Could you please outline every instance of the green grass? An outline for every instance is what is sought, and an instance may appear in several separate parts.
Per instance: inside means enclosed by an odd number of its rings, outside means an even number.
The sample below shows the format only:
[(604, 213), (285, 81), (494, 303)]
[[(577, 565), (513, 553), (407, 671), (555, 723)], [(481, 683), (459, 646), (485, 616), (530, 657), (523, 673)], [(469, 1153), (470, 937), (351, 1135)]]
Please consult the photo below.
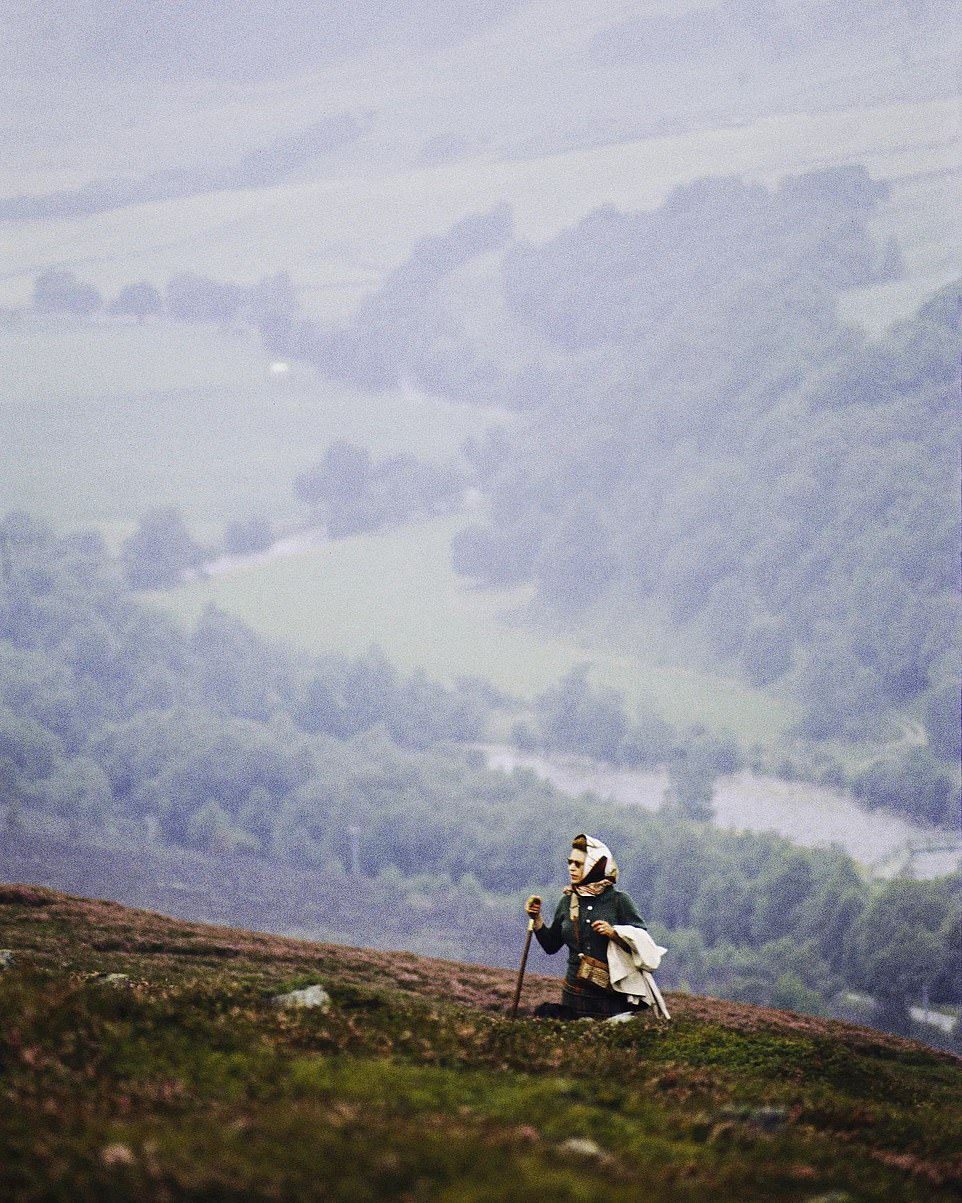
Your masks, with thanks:
[(157, 602), (192, 620), (209, 602), (239, 617), (263, 634), (314, 652), (334, 650), (355, 655), (377, 643), (394, 662), (407, 669), (423, 668), (431, 675), (450, 682), (462, 675), (480, 675), (513, 694), (531, 698), (579, 662), (591, 661), (594, 681), (623, 690), (630, 704), (650, 706), (674, 724), (701, 722), (715, 729), (730, 729), (748, 742), (775, 743), (793, 718), (789, 707), (761, 692), (727, 679), (597, 647), (586, 647), (573, 639), (541, 633), (512, 619), (512, 612), (528, 599), (528, 590), (494, 591), (473, 589), (451, 571), (449, 556), (450, 537), (462, 519), (425, 522), (389, 532), (340, 540), (306, 553), (153, 596)]
[(177, 505), (198, 535), (214, 538), (225, 521), (258, 512), (281, 522), (303, 515), (292, 492), (294, 477), (315, 462), (335, 438), (348, 438), (381, 455), (409, 451), (430, 459), (453, 456), (468, 433), (478, 432), (492, 420), (491, 412), (402, 391), (373, 397), (317, 379), (309, 367), (296, 365), (286, 378), (271, 377), (267, 358), (253, 336), (166, 323), (142, 326), (80, 324), (66, 321), (26, 323), (0, 333), (0, 511), (20, 506), (65, 529), (95, 524), (113, 538), (128, 532), (144, 510), (159, 505)]
[(59, 317), (55, 318), (27, 318), (0, 331), (0, 405), (4, 407), (27, 403), (77, 403), (84, 400), (191, 389), (227, 389), (264, 380), (268, 363), (255, 337), (200, 326), (147, 322), (141, 325), (110, 321), (102, 323)]
[[(17, 963), (0, 978), (0, 1044), (6, 1105), (0, 1115), (0, 1194), (19, 1200), (225, 1198), (437, 1201), (631, 1203), (640, 1198), (802, 1203), (834, 1191), (855, 1202), (938, 1203), (958, 1196), (962, 1069), (959, 1059), (890, 1036), (789, 1013), (673, 995), (670, 1024), (644, 1016), (627, 1025), (510, 1021), (503, 1015), (514, 977), (510, 972), (215, 929), (30, 888), (0, 887), (0, 940), (16, 949)], [(281, 1012), (270, 1004), (273, 994), (314, 981), (323, 981), (333, 1001), (327, 1012)], [(557, 991), (557, 983), (531, 978), (524, 1007)], [(96, 971), (125, 972), (128, 985), (108, 986)]]

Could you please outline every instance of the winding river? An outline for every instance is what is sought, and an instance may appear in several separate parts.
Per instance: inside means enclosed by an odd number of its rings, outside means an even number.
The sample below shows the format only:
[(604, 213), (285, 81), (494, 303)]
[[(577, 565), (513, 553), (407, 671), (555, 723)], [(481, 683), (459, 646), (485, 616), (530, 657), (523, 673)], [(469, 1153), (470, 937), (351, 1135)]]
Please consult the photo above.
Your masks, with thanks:
[[(719, 778), (713, 800), (716, 825), (730, 830), (772, 831), (804, 847), (838, 845), (877, 876), (889, 876), (902, 871), (926, 879), (951, 872), (962, 865), (962, 845), (957, 835), (927, 827), (887, 811), (870, 810), (842, 790), (743, 772)], [(584, 757), (542, 753), (524, 753), (507, 744), (480, 745), (489, 768), (501, 771), (528, 770), (568, 794), (591, 792), (618, 805), (639, 806), (653, 812), (661, 806), (667, 782), (667, 772), (621, 769)], [(244, 555), (224, 556), (203, 566), (202, 575), (214, 576), (226, 574), (282, 557), (300, 554), (326, 540), (323, 530), (311, 528), (290, 535), (261, 552)]]
[[(962, 849), (951, 834), (923, 826), (886, 811), (869, 810), (841, 790), (742, 772), (719, 778), (713, 799), (716, 825), (732, 830), (772, 831), (800, 845), (815, 847), (836, 844), (878, 876), (889, 876), (903, 869), (925, 879), (950, 872), (962, 864)], [(507, 744), (482, 745), (488, 767), (500, 771), (528, 770), (566, 793), (579, 794), (588, 791), (619, 805), (638, 806), (653, 812), (661, 805), (667, 781), (667, 772), (620, 769), (578, 756), (522, 753)], [(916, 851), (909, 857), (910, 850), (936, 847), (942, 851)]]

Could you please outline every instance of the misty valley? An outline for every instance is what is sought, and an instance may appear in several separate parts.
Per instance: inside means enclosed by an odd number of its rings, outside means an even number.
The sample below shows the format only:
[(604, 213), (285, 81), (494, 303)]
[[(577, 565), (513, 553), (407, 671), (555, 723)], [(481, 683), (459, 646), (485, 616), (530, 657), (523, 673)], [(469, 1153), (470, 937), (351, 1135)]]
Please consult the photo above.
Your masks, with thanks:
[[(315, 1197), (312, 1184), (273, 1165), (279, 1141), (265, 1137), (264, 1176), (208, 1133), (216, 1177), (205, 1177), (187, 1136), (135, 1138), (125, 1119), (66, 1103), (75, 1047), (98, 1047), (133, 1115), (186, 1117), (178, 1083), (189, 1079), (237, 1124), (236, 1097), (264, 1103), (268, 1073), (223, 1025), (232, 1013), (274, 1058), (290, 1098), (371, 1097), (384, 1149), (391, 1102), (370, 1083), (397, 1072), (404, 1124), (435, 1090), (473, 1116), (476, 1073), (545, 1074), (513, 1085), (482, 1122), (509, 1125), (520, 1200), (544, 1199), (539, 1127), (513, 1111), (528, 1090), (573, 1128), (551, 1198), (581, 1200), (572, 1165), (627, 1200), (641, 1179), (603, 1143), (605, 1108), (620, 1110), (623, 1139), (665, 1149), (664, 1197), (856, 1202), (858, 1183), (833, 1179), (830, 1152), (792, 1151), (803, 1130), (893, 1133), (865, 1156), (867, 1198), (946, 1199), (961, 1171), (926, 1127), (909, 1136), (901, 1111), (861, 1121), (861, 1058), (904, 1057), (944, 1103), (962, 1044), (962, 632), (960, 621), (959, 206), (957, 35), (948, 6), (859, 0), (676, 0), (585, 8), (567, 0), (385, 5), (74, 3), (0, 1), (5, 100), (0, 159), (0, 850), (0, 1069), (36, 1046), (53, 1101), (75, 1125), (64, 1197)], [(674, 1036), (641, 1021), (597, 1036), (576, 1023), (540, 1052), (532, 1002), (512, 1030), (502, 1015), (534, 892), (553, 910), (567, 881), (564, 852), (579, 831), (616, 848), (623, 888), (666, 956), (657, 978), (681, 1018)], [(333, 1197), (454, 1199), (473, 1171), (437, 1157), (423, 1178), (395, 1151)], [(563, 1077), (581, 1039), (610, 1067), (630, 1052), (671, 1063), (612, 1103)], [(32, 1102), (0, 1148), (45, 1168), (0, 1180), (19, 1200), (48, 1198), (56, 1140)], [(279, 937), (320, 942), (334, 1010), (266, 1027), (268, 979), (307, 989), (311, 950)], [(777, 1086), (791, 1040), (806, 1046), (804, 1101)], [(548, 1000), (558, 966), (534, 943), (530, 999)], [(445, 961), (461, 963), (466, 993), (431, 1002)], [(199, 1046), (143, 1043), (147, 1015)], [(337, 1163), (363, 1101), (328, 1132)], [(199, 922), (251, 929), (259, 936), (182, 934)], [(236, 1059), (240, 1096), (201, 1044)], [(735, 1114), (741, 1091), (782, 1118)], [(49, 1048), (39, 1020), (47, 1001), (62, 1021)], [(145, 918), (81, 899), (106, 899), (170, 916)], [(658, 1109), (662, 1096), (686, 1114), (683, 1136)], [(470, 1199), (508, 1198), (482, 1174)], [(96, 993), (113, 970), (130, 980), (114, 995)], [(786, 1140), (769, 1162), (750, 1142)], [(25, 1060), (10, 1091), (31, 1094)], [(755, 1185), (734, 1186), (741, 1156)]]

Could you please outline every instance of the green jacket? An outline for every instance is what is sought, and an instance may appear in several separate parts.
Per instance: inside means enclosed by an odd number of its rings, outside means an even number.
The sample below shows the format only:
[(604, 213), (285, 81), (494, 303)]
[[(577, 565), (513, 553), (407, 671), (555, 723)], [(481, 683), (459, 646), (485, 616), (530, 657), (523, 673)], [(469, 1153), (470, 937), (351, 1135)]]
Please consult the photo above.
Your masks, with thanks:
[(564, 894), (557, 906), (552, 922), (535, 931), (536, 938), (546, 953), (554, 954), (565, 944), (569, 949), (566, 981), (574, 983), (580, 952), (607, 963), (608, 937), (595, 933), (590, 924), (598, 920), (604, 920), (613, 925), (623, 924), (642, 927), (646, 926), (630, 896), (612, 887), (596, 897), (579, 897), (579, 914), (577, 932), (569, 917), (570, 897)]

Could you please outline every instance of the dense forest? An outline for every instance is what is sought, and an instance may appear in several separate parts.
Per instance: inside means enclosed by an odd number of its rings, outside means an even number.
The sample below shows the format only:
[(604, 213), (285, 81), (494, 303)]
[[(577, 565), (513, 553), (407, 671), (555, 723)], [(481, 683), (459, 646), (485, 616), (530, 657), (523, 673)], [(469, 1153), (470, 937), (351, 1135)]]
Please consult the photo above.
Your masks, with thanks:
[[(776, 280), (759, 269), (748, 296), (733, 284), (729, 265), (680, 289), (667, 298), (655, 279), (626, 276), (614, 285), (594, 265), (620, 223), (614, 216), (557, 244), (528, 253), (517, 265), (516, 306), (581, 353), (580, 373), (538, 407), (523, 437), (512, 441), (488, 475), (492, 522), (462, 535), (454, 547), (456, 566), (479, 579), (534, 578), (548, 607), (580, 611), (607, 595), (661, 601), (679, 623), (698, 626), (759, 685), (788, 677), (805, 705), (805, 734), (862, 733), (888, 708), (926, 699), (936, 746), (944, 745), (957, 713), (932, 711), (933, 701), (955, 677), (957, 658), (957, 394), (956, 329), (959, 289), (946, 290), (879, 344), (869, 345), (831, 321), (832, 310), (804, 269), (811, 247)], [(553, 313), (524, 291), (550, 275), (555, 255), (566, 261), (565, 278), (578, 281), (574, 296), (558, 296)], [(732, 195), (712, 220), (727, 230), (750, 206), (750, 195)], [(616, 288), (623, 289), (615, 326), (598, 309)], [(866, 246), (850, 282), (864, 278)], [(684, 309), (684, 321), (665, 320), (674, 307)]]
[[(318, 872), (348, 890), (351, 873), (376, 884), (407, 940), (418, 937), (419, 895), (441, 891), (448, 900), (449, 950), (471, 956), (457, 941), (476, 928), (479, 906), (509, 933), (519, 899), (529, 890), (556, 891), (564, 842), (578, 828), (598, 829), (620, 851), (626, 887), (673, 950), (672, 981), (748, 1000), (823, 1011), (847, 988), (868, 991), (878, 1000), (880, 1022), (905, 1029), (908, 1003), (925, 987), (935, 1001), (957, 998), (958, 908), (950, 881), (869, 884), (842, 852), (800, 850), (774, 837), (727, 834), (689, 820), (608, 807), (589, 796), (571, 801), (526, 773), (508, 777), (484, 770), (479, 756), (455, 745), (481, 737), (494, 696), (476, 681), (448, 690), (418, 675), (403, 677), (375, 652), (359, 660), (331, 657), (307, 663), (261, 641), (235, 620), (210, 610), (191, 632), (135, 599), (96, 535), (57, 536), (21, 514), (3, 520), (0, 607), (0, 790), (4, 805), (3, 841), (10, 846), (59, 830), (77, 845), (94, 839), (128, 849), (176, 847)], [(545, 730), (564, 733), (565, 698), (580, 696), (583, 717), (602, 703), (576, 677), (543, 697), (537, 710)]]
[(886, 190), (858, 166), (788, 177), (773, 188), (734, 179), (704, 180), (679, 189), (657, 210), (633, 213), (602, 208), (542, 245), (517, 241), (506, 206), (457, 223), (446, 235), (425, 239), (344, 327), (323, 326), (289, 315), (268, 316), (261, 327), (272, 346), (312, 359), (322, 371), (370, 389), (408, 381), (448, 396), (518, 408), (523, 420), (466, 447), (489, 514), (456, 535), (451, 551), (456, 570), (485, 585), (534, 582), (543, 615), (587, 628), (651, 611), (713, 648), (716, 661), (759, 685), (789, 690), (803, 706), (798, 734), (809, 739), (872, 737), (892, 714), (917, 717), (927, 733), (860, 784), (864, 795), (952, 827), (958, 814), (954, 775), (959, 759), (958, 622), (958, 284), (947, 288), (874, 342), (840, 318), (840, 294), (897, 279), (902, 266), (894, 244), (878, 245), (870, 228)]
[[(665, 624), (691, 646), (711, 648), (710, 667), (792, 695), (802, 707), (797, 735), (807, 741), (877, 739), (881, 731), (908, 733), (886, 756), (835, 776), (866, 800), (951, 829), (958, 821), (960, 737), (958, 562), (958, 285), (946, 288), (882, 338), (872, 341), (839, 318), (840, 293), (890, 280), (901, 271), (898, 251), (876, 243), (869, 226), (886, 191), (862, 169), (846, 168), (787, 178), (775, 189), (731, 179), (702, 181), (677, 190), (659, 210), (629, 214), (605, 208), (540, 246), (517, 241), (507, 205), (463, 220), (446, 233), (423, 240), (344, 326), (322, 325), (299, 314), (293, 283), (283, 272), (246, 287), (189, 273), (169, 279), (163, 294), (146, 281), (130, 283), (108, 304), (111, 311), (138, 317), (161, 313), (183, 322), (251, 323), (274, 353), (309, 358), (321, 372), (370, 390), (406, 382), (464, 401), (492, 402), (520, 411), (520, 420), (467, 443), (463, 464), (427, 464), (402, 456), (375, 463), (365, 449), (339, 442), (291, 485), (312, 521), (336, 537), (458, 508), (466, 485), (484, 499), (485, 518), (460, 529), (451, 548), (455, 570), (483, 585), (535, 584), (534, 618), (589, 631), (617, 626), (644, 643), (649, 620)], [(174, 514), (148, 514), (126, 549), (128, 580), (141, 587), (172, 585), (206, 557)], [(67, 272), (49, 271), (36, 279), (35, 309), (81, 313), (103, 301), (89, 285)], [(271, 542), (271, 521), (238, 519), (225, 534), (226, 550), (258, 550)]]

